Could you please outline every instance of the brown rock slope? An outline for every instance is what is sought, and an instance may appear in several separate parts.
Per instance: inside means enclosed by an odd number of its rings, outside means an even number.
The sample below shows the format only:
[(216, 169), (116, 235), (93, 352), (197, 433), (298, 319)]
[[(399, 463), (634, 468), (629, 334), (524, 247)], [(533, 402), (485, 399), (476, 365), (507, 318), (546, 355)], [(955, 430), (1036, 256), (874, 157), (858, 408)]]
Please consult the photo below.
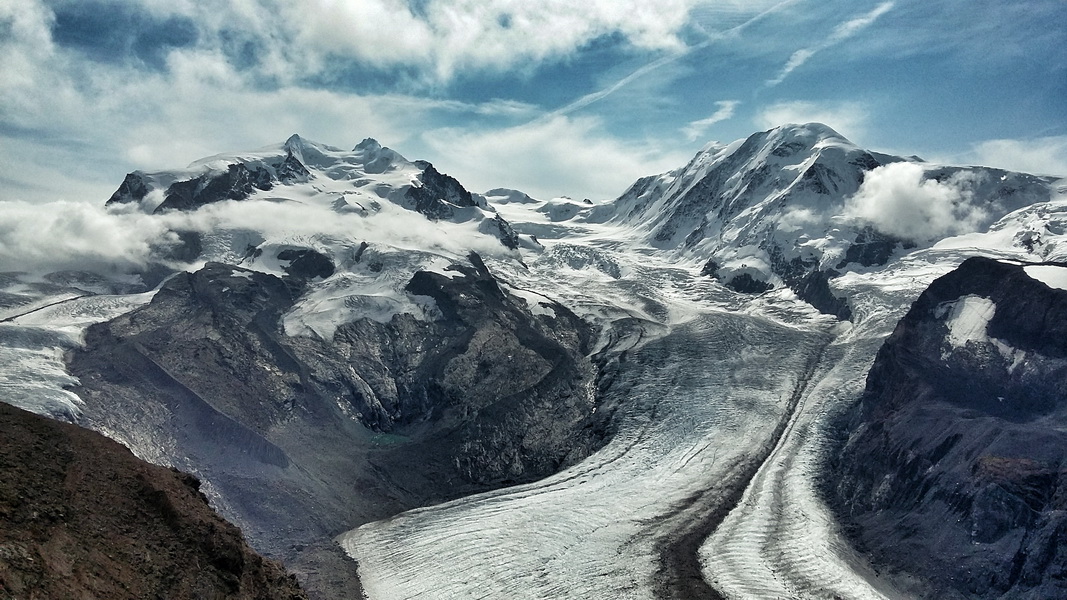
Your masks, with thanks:
[(0, 403), (0, 599), (180, 599), (307, 599), (295, 580), (279, 564), (255, 554), (245, 543), (239, 530), (212, 511), (193, 476), (140, 461), (121, 445), (94, 432), (58, 422)]

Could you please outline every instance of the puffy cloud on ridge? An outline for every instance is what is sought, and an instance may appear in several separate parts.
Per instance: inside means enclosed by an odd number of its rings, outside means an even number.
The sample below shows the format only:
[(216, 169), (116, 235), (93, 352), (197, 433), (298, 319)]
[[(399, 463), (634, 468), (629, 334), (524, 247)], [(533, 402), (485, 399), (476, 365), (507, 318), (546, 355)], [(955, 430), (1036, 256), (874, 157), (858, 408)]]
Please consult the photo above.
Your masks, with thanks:
[(897, 162), (876, 168), (867, 173), (863, 183), (857, 193), (846, 200), (845, 215), (868, 223), (881, 232), (914, 241), (926, 242), (949, 236), (977, 231), (989, 217), (986, 211), (972, 203), (972, 195), (968, 190), (967, 174), (962, 174), (943, 182), (925, 178), (925, 170), (921, 165), (907, 162)]

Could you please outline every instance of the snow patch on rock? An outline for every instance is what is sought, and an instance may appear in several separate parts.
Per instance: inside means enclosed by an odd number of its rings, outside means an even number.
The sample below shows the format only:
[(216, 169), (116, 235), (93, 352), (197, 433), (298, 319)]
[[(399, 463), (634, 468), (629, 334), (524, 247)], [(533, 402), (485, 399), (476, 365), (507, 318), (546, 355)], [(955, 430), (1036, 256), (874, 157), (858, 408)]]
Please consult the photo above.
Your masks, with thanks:
[(1050, 287), (1056, 289), (1067, 290), (1067, 266), (1047, 265), (1032, 265), (1024, 268), (1025, 273), (1030, 277), (1044, 283)]
[(987, 343), (991, 340), (987, 334), (987, 326), (995, 314), (996, 304), (990, 299), (972, 295), (967, 295), (953, 302), (940, 305), (937, 309), (935, 315), (939, 318), (944, 318), (949, 331), (946, 340), (953, 349), (963, 348), (968, 342)]

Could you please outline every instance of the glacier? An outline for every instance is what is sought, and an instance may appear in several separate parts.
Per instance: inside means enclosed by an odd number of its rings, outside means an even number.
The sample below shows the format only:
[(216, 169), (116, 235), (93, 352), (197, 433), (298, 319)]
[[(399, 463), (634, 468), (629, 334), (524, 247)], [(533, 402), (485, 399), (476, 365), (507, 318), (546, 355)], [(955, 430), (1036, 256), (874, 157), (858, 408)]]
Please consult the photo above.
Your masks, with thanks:
[[(847, 544), (817, 489), (832, 419), (858, 398), (878, 348), (926, 285), (973, 255), (1045, 265), (1026, 267), (1031, 278), (1062, 286), (1064, 269), (1050, 263), (1067, 260), (1067, 183), (994, 170), (914, 163), (930, 181), (955, 182), (968, 202), (990, 198), (973, 230), (942, 239), (912, 240), (878, 233), (845, 206), (863, 187), (862, 173), (906, 160), (859, 149), (823, 125), (781, 127), (731, 144), (709, 144), (685, 168), (641, 180), (615, 202), (594, 204), (564, 198), (539, 200), (513, 190), (494, 190), (469, 197), (449, 191), (423, 215), (415, 213), (428, 169), (368, 139), (349, 153), (298, 138), (251, 153), (206, 158), (179, 172), (137, 175), (112, 198), (116, 210), (143, 210), (177, 230), (201, 233), (203, 253), (188, 264), (168, 263), (189, 270), (215, 259), (273, 275), (285, 273), (292, 263), (277, 258), (285, 248), (311, 249), (333, 259), (337, 272), (314, 281), (283, 320), (286, 335), (329, 340), (341, 324), (363, 318), (385, 323), (401, 312), (429, 321), (439, 317), (431, 301), (404, 291), (404, 284), (417, 269), (441, 273), (476, 248), (508, 293), (536, 311), (552, 311), (541, 299), (559, 302), (599, 329), (596, 347), (608, 378), (593, 410), (608, 411), (613, 434), (607, 445), (588, 458), (545, 479), (407, 511), (353, 528), (336, 540), (355, 561), (370, 600), (421, 598), (907, 598), (911, 593), (898, 579), (880, 572)], [(63, 353), (81, 344), (86, 326), (126, 313), (152, 300), (153, 290), (119, 293), (80, 285), (41, 287), (31, 276), (13, 275), (3, 280), (7, 301), (0, 316), (0, 388), (10, 403), (76, 421), (79, 400), (67, 388), (77, 383), (63, 369)], [(228, 170), (236, 161), (277, 180), (183, 213), (167, 212), (164, 190), (174, 183)], [(153, 458), (152, 440), (125, 440), (134, 451)], [(978, 335), (975, 323), (959, 323), (960, 340)], [(740, 281), (759, 281), (764, 292), (747, 294)]]

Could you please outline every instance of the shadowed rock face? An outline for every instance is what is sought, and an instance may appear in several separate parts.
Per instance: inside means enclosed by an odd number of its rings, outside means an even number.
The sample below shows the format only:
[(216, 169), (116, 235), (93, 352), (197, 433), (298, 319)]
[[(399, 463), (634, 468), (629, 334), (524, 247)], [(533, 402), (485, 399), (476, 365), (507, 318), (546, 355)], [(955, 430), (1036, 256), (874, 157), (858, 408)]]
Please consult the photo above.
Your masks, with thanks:
[(139, 600), (145, 598), (210, 598), (299, 600), (308, 598), (292, 578), (279, 565), (254, 553), (245, 543), (239, 530), (213, 512), (199, 488), (200, 482), (190, 475), (145, 463), (117, 443), (94, 432), (47, 419), (0, 402), (0, 595), (16, 598), (100, 598)]
[(284, 336), (279, 317), (292, 306), (301, 283), (213, 262), (194, 274), (180, 273), (167, 282), (149, 305), (88, 330), (85, 349), (72, 355), (69, 369), (83, 382), (77, 392), (85, 402), (83, 423), (123, 441), (145, 458), (193, 471), (205, 481), (209, 495), (222, 512), (243, 528), (256, 548), (285, 559), (314, 597), (359, 597), (354, 567), (331, 541), (334, 536), (357, 525), (418, 506), (500, 486), (539, 479), (587, 456), (604, 442), (603, 422), (594, 418), (588, 326), (560, 305), (548, 304), (533, 314), (524, 302), (506, 293), (476, 254), (469, 265), (455, 265), (451, 275), (417, 272), (408, 285), (409, 293), (434, 299), (442, 317), (431, 322), (400, 314), (387, 323), (362, 320), (340, 326), (332, 340)]
[(142, 174), (136, 172), (128, 173), (120, 186), (113, 194), (107, 202), (108, 205), (117, 203), (121, 204), (126, 203), (141, 202), (149, 191)]
[(448, 219), (453, 215), (454, 207), (472, 207), (478, 205), (471, 193), (464, 188), (455, 178), (439, 172), (430, 163), (418, 160), (415, 164), (423, 168), (423, 172), (419, 176), (422, 185), (409, 187), (405, 195), (413, 204), (413, 209), (432, 219)]
[(270, 190), (275, 183), (270, 171), (262, 167), (251, 169), (245, 164), (230, 164), (226, 172), (218, 175), (205, 175), (190, 180), (173, 183), (168, 189), (164, 201), (155, 209), (157, 213), (169, 210), (191, 210), (203, 205), (228, 200), (243, 200), (257, 190)]
[[(284, 158), (267, 166), (263, 165), (236, 163), (228, 165), (224, 172), (204, 174), (198, 177), (172, 183), (166, 190), (163, 202), (154, 210), (158, 213), (173, 210), (193, 210), (201, 206), (227, 200), (244, 200), (257, 191), (272, 190), (276, 183), (289, 184), (308, 181), (312, 174), (289, 149)], [(149, 191), (149, 185), (141, 172), (128, 173), (120, 186), (107, 201), (106, 205), (142, 202)]]
[(953, 272), (935, 281), (913, 306), (879, 352), (860, 403), (846, 416), (842, 444), (826, 474), (829, 499), (852, 537), (875, 563), (916, 575), (928, 582), (930, 597), (1003, 598), (1067, 598), (1067, 292), (1051, 288), (1027, 276), (1022, 266), (973, 257)]

